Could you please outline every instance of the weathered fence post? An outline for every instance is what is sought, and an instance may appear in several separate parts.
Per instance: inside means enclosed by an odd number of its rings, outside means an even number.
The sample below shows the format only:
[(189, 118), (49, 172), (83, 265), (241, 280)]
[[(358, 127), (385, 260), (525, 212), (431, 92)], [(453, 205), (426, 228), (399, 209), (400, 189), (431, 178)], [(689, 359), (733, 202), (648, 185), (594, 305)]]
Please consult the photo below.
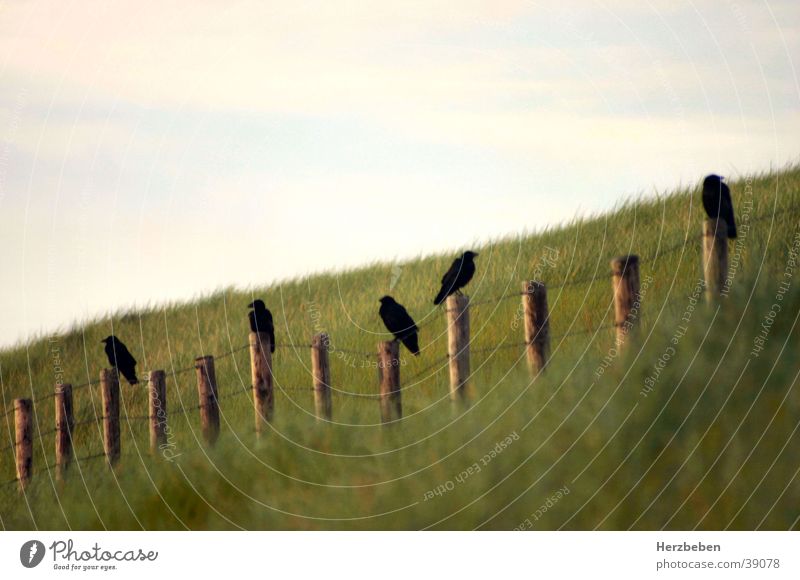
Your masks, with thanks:
[(118, 374), (115, 368), (101, 370), (100, 377), (100, 383), (102, 399), (103, 421), (103, 438), (104, 450), (108, 463), (112, 466), (119, 460), (121, 447), (119, 414), (120, 410), (120, 391)]
[(218, 399), (218, 392), (215, 373), (214, 358), (210, 355), (196, 358), (197, 382), (202, 432), (206, 442), (212, 445), (216, 442), (220, 429)]
[(522, 298), (524, 318), (524, 325), (527, 359), (529, 368), (534, 377), (546, 367), (549, 347), (549, 314), (546, 289), (545, 283), (532, 280), (523, 282), (522, 289)]
[(57, 480), (63, 481), (72, 458), (72, 433), (74, 428), (72, 384), (58, 384), (55, 388), (55, 453), (56, 475)]
[(260, 435), (264, 421), (272, 421), (274, 410), (274, 398), (272, 364), (271, 342), (269, 334), (265, 332), (250, 332), (249, 337), (249, 346), (251, 366), (251, 378), (253, 394), (256, 433)]
[(637, 255), (629, 255), (615, 258), (611, 261), (613, 294), (614, 293), (616, 341), (618, 346), (622, 346), (633, 330), (638, 327), (640, 282), (639, 271), (639, 259)]
[(15, 429), (16, 471), (19, 488), (20, 491), (24, 491), (30, 481), (32, 475), (33, 461), (33, 404), (31, 399), (20, 399), (14, 399), (15, 419)]
[(382, 423), (388, 423), (402, 418), (402, 407), (400, 385), (399, 341), (384, 341), (378, 343), (378, 366), (381, 374), (380, 389), (380, 403), (381, 419)]
[(723, 218), (716, 219), (706, 219), (703, 224), (703, 263), (706, 301), (711, 304), (719, 297), (726, 281), (728, 270), (728, 226)]
[(452, 401), (466, 401), (466, 385), (470, 372), (470, 361), (469, 350), (470, 334), (469, 311), (469, 297), (465, 295), (452, 295), (447, 298), (446, 307), (448, 330), (448, 347), (450, 378), (450, 396)]
[(329, 354), (328, 349), (330, 342), (329, 336), (325, 333), (321, 333), (313, 336), (312, 340), (311, 351), (312, 371), (315, 407), (315, 411), (317, 419), (324, 419), (330, 421), (332, 418), (332, 405), (330, 379)]
[(155, 453), (162, 444), (166, 443), (167, 419), (167, 406), (166, 375), (164, 370), (154, 370), (149, 373), (148, 384), (149, 410), (149, 424), (150, 446), (151, 452)]

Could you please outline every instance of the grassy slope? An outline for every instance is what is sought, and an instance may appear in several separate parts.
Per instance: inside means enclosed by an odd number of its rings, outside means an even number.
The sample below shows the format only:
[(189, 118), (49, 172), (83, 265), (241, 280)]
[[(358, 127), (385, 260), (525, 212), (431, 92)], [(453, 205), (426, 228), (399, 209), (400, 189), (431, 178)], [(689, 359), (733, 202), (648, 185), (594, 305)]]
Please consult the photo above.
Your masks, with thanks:
[[(59, 493), (49, 475), (41, 471), (22, 500), (11, 484), (0, 488), (0, 516), (4, 528), (206, 529), (211, 528), (514, 528), (526, 521), (531, 528), (789, 528), (800, 515), (800, 487), (796, 482), (799, 398), (797, 388), (799, 282), (795, 279), (759, 357), (749, 355), (779, 286), (798, 227), (798, 214), (780, 210), (800, 207), (800, 167), (752, 177), (752, 191), (742, 179), (731, 185), (741, 224), (739, 259), (732, 291), (720, 310), (698, 307), (673, 353), (667, 350), (678, 331), (700, 272), (699, 234), (702, 210), (695, 192), (679, 191), (658, 199), (625, 203), (617, 211), (531, 236), (504, 240), (479, 248), (478, 273), (468, 290), (474, 302), (517, 291), (521, 282), (537, 271), (550, 287), (552, 363), (547, 374), (531, 382), (519, 347), (473, 354), (472, 405), (463, 413), (454, 413), (447, 398), (445, 315), (429, 303), (452, 256), (434, 256), (402, 264), (393, 293), (423, 325), (419, 360), (404, 356), (404, 378), (442, 360), (440, 365), (403, 385), (404, 422), (381, 428), (375, 400), (335, 395), (333, 424), (316, 424), (308, 388), (308, 349), (279, 349), (274, 362), (278, 392), (275, 420), (269, 433), (256, 443), (249, 397), (249, 361), (246, 349), (216, 362), (222, 408), (222, 437), (214, 450), (202, 447), (196, 410), (171, 418), (177, 461), (149, 457), (145, 421), (123, 424), (123, 461), (115, 473), (98, 461), (80, 463)], [(227, 290), (192, 304), (123, 314), (0, 354), (4, 411), (17, 396), (43, 397), (37, 408), (41, 431), (51, 429), (55, 352), (68, 381), (78, 384), (95, 378), (105, 362), (99, 340), (112, 331), (125, 339), (143, 369), (181, 369), (202, 353), (224, 353), (247, 342), (245, 307), (253, 294)], [(256, 290), (274, 311), (279, 343), (306, 343), (315, 331), (329, 331), (335, 348), (370, 352), (385, 336), (377, 314), (377, 298), (386, 293), (397, 270), (389, 263), (338, 274), (330, 273)], [(642, 277), (652, 277), (644, 297), (641, 341), (596, 376), (613, 343), (610, 325), (609, 257), (636, 252), (643, 258)], [(473, 350), (523, 339), (513, 323), (520, 301), (512, 299), (476, 306), (472, 313)], [(377, 372), (362, 355), (332, 356), (332, 381), (342, 392), (375, 393)], [(197, 404), (192, 372), (168, 377), (170, 411)], [(76, 429), (76, 455), (92, 455), (102, 449), (98, 422)], [(100, 415), (98, 388), (76, 390), (77, 418)], [(123, 406), (130, 417), (147, 414), (144, 389), (123, 386)], [(53, 460), (52, 434), (35, 443), (36, 467)], [(12, 450), (0, 452), (0, 482), (14, 478)], [(519, 438), (485, 464), (480, 460), (511, 432)], [(641, 392), (660, 358), (667, 360), (648, 396)], [(13, 415), (0, 419), (3, 448), (11, 441)], [(544, 264), (545, 247), (559, 250), (557, 264)], [(453, 489), (425, 500), (438, 485)], [(459, 474), (477, 462), (480, 470), (461, 478)], [(595, 284), (568, 284), (596, 277)], [(755, 220), (748, 232), (745, 217)]]

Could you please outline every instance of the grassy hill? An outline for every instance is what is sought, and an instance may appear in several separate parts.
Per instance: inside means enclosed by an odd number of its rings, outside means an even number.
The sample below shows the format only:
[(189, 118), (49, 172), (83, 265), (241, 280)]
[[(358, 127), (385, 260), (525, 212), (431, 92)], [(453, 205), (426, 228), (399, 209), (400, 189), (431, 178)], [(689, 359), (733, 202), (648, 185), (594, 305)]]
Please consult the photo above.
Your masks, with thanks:
[[(455, 409), (448, 399), (447, 329), (443, 310), (430, 304), (452, 255), (437, 255), (399, 264), (376, 264), (352, 271), (327, 273), (245, 292), (229, 290), (190, 303), (124, 313), (1, 352), (0, 484), (14, 479), (12, 398), (35, 397), (40, 438), (34, 445), (36, 476), (24, 496), (10, 482), (0, 487), (0, 522), (5, 529), (513, 529), (785, 529), (799, 526), (800, 410), (798, 313), (800, 309), (800, 274), (792, 254), (800, 247), (800, 167), (735, 180), (731, 185), (741, 236), (731, 248), (731, 286), (719, 307), (704, 306), (698, 282), (702, 277), (699, 234), (703, 213), (696, 190), (680, 190), (658, 198), (625, 202), (613, 212), (531, 235), (505, 239), (479, 247), (478, 272), (467, 290), (473, 302), (471, 405)], [(76, 385), (96, 380), (105, 362), (100, 339), (113, 332), (125, 340), (144, 374), (151, 369), (166, 369), (173, 461), (149, 454), (145, 387), (123, 385), (122, 460), (113, 472), (95, 457), (74, 463), (66, 483), (58, 486), (46, 466), (53, 462), (53, 385), (59, 376)], [(392, 293), (422, 325), (418, 360), (402, 351), (403, 421), (381, 427), (378, 402), (363, 395), (377, 393), (377, 371), (372, 364), (376, 341), (389, 339), (377, 315), (379, 296)], [(257, 295), (274, 311), (278, 348), (275, 356), (276, 418), (259, 440), (255, 437), (250, 396), (246, 306)], [(644, 292), (640, 336), (623, 355), (614, 356), (609, 258), (630, 252), (640, 256)], [(535, 276), (548, 284), (553, 342), (548, 372), (532, 380), (525, 365), (518, 311), (520, 282)], [(201, 443), (194, 372), (182, 372), (201, 354), (215, 354), (223, 431), (214, 449)], [(325, 330), (332, 338), (333, 423), (314, 420), (307, 344), (314, 333)], [(99, 388), (92, 385), (75, 390), (75, 455), (89, 458), (102, 451)]]

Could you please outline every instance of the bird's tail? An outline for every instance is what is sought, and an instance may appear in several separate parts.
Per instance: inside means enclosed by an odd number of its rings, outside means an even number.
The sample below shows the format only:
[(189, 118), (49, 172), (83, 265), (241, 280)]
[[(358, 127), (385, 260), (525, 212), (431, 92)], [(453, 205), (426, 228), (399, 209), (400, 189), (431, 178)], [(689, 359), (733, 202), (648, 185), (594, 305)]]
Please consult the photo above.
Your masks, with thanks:
[(731, 239), (736, 239), (737, 237), (737, 231), (735, 223), (733, 223), (729, 225), (728, 230), (728, 238)]
[(402, 341), (404, 345), (410, 352), (416, 356), (420, 354), (418, 343), (418, 337), (416, 333), (414, 333), (402, 338)]
[(437, 295), (433, 302), (435, 306), (436, 305), (440, 305), (444, 300), (447, 296), (447, 289), (446, 287), (442, 287), (442, 288)]

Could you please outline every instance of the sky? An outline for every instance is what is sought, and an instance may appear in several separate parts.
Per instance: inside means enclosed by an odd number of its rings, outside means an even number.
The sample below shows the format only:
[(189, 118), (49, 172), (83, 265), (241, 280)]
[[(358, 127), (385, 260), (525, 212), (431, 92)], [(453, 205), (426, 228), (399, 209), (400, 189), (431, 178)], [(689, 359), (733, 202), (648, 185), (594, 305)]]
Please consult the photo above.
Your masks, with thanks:
[(578, 216), (603, 211), (629, 196), (655, 194), (715, 172), (730, 177), (800, 161), (800, 88), (797, 71), (800, 49), (800, 5), (794, 0), (738, 1), (420, 1), (160, 2), (135, 1), (28, 2), (0, 0), (0, 241), (2, 260), (0, 347), (126, 307), (190, 299), (222, 287), (262, 285), (322, 271), (461, 249), (480, 241), (559, 224)]

